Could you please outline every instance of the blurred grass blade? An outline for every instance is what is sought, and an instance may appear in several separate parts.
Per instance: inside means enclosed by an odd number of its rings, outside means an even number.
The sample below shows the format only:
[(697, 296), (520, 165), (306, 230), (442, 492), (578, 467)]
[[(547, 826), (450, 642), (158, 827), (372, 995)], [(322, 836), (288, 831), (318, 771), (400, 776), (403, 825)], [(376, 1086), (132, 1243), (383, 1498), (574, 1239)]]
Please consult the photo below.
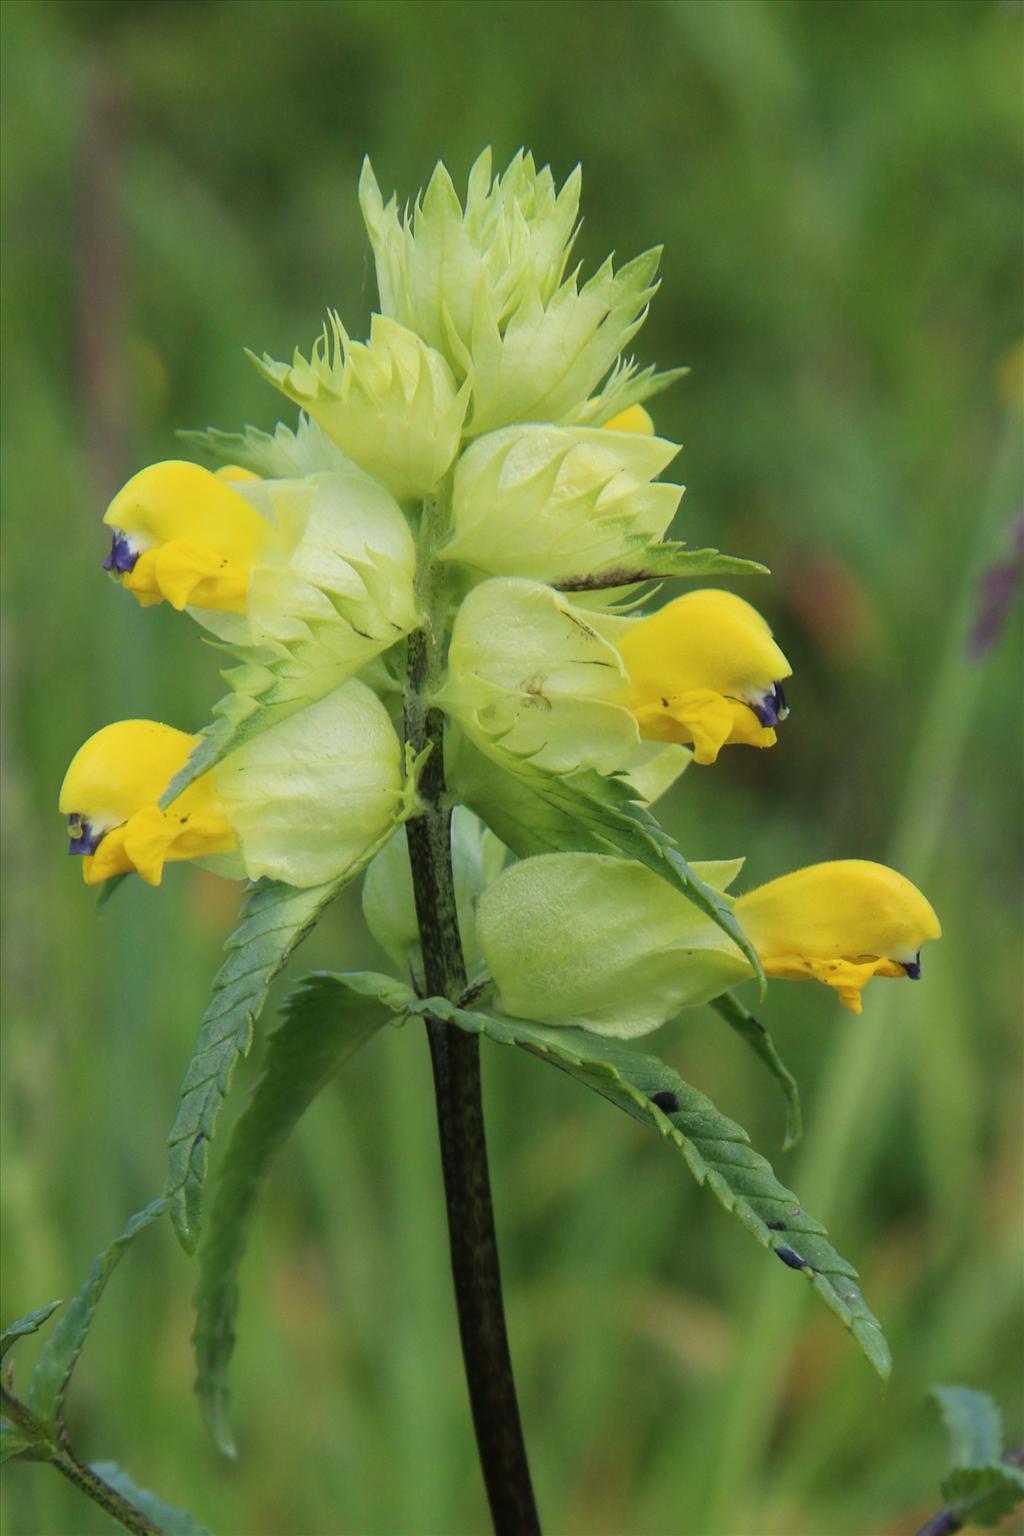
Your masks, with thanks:
[(730, 992), (712, 1001), (710, 1005), (748, 1045), (778, 1082), (785, 1098), (787, 1109), (787, 1121), (783, 1150), (788, 1150), (799, 1142), (802, 1134), (802, 1115), (797, 1081), (783, 1061), (767, 1028), (741, 1005)]
[(33, 1373), (27, 1398), (28, 1405), (55, 1439), (59, 1438), (63, 1420), (64, 1402), (68, 1385), (106, 1285), (128, 1246), (164, 1212), (167, 1203), (161, 1198), (152, 1202), (131, 1218), (124, 1230), (94, 1261), (84, 1284), (70, 1302), (48, 1339)]
[(195, 1299), (197, 1316), (193, 1338), (198, 1368), (196, 1387), (205, 1420), (218, 1447), (228, 1456), (235, 1455), (227, 1419), (228, 1398), (227, 1372), (235, 1341), (234, 1327), (239, 1295), (237, 1277), (258, 1195), (275, 1155), (309, 1105), (349, 1058), (413, 999), (409, 989), (390, 977), (368, 972), (343, 975), (319, 973), (304, 978), (282, 1005), (282, 1021), (268, 1037), (263, 1069), (244, 1112), (235, 1125), (219, 1176), (200, 1262), (200, 1277)]
[(623, 777), (606, 777), (589, 769), (561, 775), (542, 771), (525, 758), (507, 752), (502, 755), (503, 768), (461, 736), (452, 756), (454, 789), (512, 850), (521, 856), (557, 851), (593, 852), (614, 855), (641, 863), (675, 887), (712, 920), (741, 950), (764, 988), (762, 963), (734, 916), (728, 900), (696, 874), (677, 847)]
[(831, 1247), (824, 1226), (802, 1209), (796, 1195), (778, 1181), (768, 1161), (752, 1149), (745, 1131), (658, 1058), (577, 1028), (546, 1027), (507, 1017), (458, 1009), (443, 999), (432, 998), (417, 1004), (415, 1012), (429, 1012), (473, 1033), (482, 1033), (502, 1044), (513, 1044), (554, 1064), (672, 1142), (681, 1154), (697, 1183), (710, 1189), (725, 1209), (735, 1214), (749, 1233), (790, 1268), (804, 1274), (822, 1300), (854, 1336), (871, 1365), (884, 1381), (891, 1372), (891, 1355), (880, 1325), (856, 1286), (856, 1270)]
[(11, 1324), (0, 1333), (0, 1359), (1, 1361), (17, 1340), (38, 1331), (58, 1307), (62, 1304), (60, 1300), (55, 1300), (33, 1311)]
[(166, 1503), (149, 1491), (137, 1485), (132, 1478), (115, 1463), (106, 1461), (92, 1464), (91, 1470), (130, 1504), (143, 1513), (166, 1536), (210, 1536), (210, 1531), (187, 1512)]
[(227, 958), (214, 980), (211, 998), (203, 1017), (194, 1054), (184, 1078), (178, 1112), (169, 1137), (169, 1169), (166, 1190), (172, 1222), (186, 1252), (195, 1251), (202, 1217), (202, 1195), (208, 1160), (208, 1147), (238, 1059), (250, 1051), (256, 1019), (260, 1016), (271, 983), (331, 900), (341, 891), (350, 874), (329, 883), (302, 890), (276, 882), (260, 882), (246, 893), (239, 926), (226, 943)]
[(989, 1394), (961, 1386), (935, 1386), (930, 1394), (938, 1403), (949, 1438), (951, 1468), (981, 1467), (998, 1462), (1003, 1452), (1003, 1429), (999, 1407)]

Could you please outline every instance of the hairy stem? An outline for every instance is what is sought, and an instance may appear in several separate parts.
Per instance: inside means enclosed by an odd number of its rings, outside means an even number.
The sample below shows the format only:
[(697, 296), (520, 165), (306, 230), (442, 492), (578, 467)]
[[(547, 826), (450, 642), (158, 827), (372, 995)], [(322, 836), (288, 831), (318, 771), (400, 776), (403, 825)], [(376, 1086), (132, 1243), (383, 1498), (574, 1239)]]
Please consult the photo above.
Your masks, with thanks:
[(49, 1462), (59, 1472), (133, 1536), (161, 1536), (160, 1529), (138, 1508), (127, 1500), (75, 1454), (62, 1433), (59, 1441), (55, 1440), (41, 1419), (5, 1386), (2, 1390), (3, 1415), (17, 1425), (34, 1444), (29, 1454), (34, 1459)]
[(59, 1472), (124, 1528), (135, 1536), (162, 1536), (160, 1528), (152, 1523), (144, 1513), (129, 1502), (65, 1447), (60, 1453), (52, 1457), (52, 1463)]
[[(430, 1017), (427, 1024), (435, 1086), (453, 1276), (463, 1355), (482, 1472), (497, 1536), (534, 1536), (539, 1530), (508, 1345), (488, 1170), (480, 1082), (479, 1041)], [(427, 992), (456, 1000), (466, 988), (466, 978), (456, 906), (450, 842), (450, 811), (446, 802), (443, 753), (443, 716), (427, 703), (444, 663), (445, 622), (442, 579), (431, 555), (443, 528), (444, 502), (426, 502), (423, 511), (416, 587), (426, 626), (410, 636), (405, 736), (416, 751), (432, 748), (419, 783), (424, 812), (408, 823), (407, 832)]]

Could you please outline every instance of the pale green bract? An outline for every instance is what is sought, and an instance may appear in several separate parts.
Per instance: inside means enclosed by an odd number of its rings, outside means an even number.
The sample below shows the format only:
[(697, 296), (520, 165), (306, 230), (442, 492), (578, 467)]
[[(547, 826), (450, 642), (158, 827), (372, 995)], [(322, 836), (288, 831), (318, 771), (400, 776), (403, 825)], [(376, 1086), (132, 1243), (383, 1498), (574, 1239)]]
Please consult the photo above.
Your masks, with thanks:
[[(660, 250), (650, 250), (615, 271), (610, 259), (580, 288), (578, 270), (564, 277), (575, 229), (580, 187), (578, 168), (557, 194), (548, 168), (537, 173), (531, 155), (518, 155), (504, 174), (492, 180), (489, 150), (473, 165), (464, 208), (445, 167), (439, 164), (412, 212), (400, 212), (394, 196), (385, 204), (369, 161), (364, 162), (359, 197), (374, 253), (382, 313), (401, 322), (445, 354), (456, 376), (472, 381), (472, 406), (466, 430), (471, 437), (514, 422), (586, 421), (596, 426), (629, 403), (661, 389), (668, 380), (621, 362), (621, 354), (639, 328), (655, 290)], [(602, 404), (588, 404), (595, 390), (618, 364), (614, 393)]]
[(599, 632), (610, 623), (607, 616), (575, 607), (566, 597), (542, 583), (515, 578), (495, 578), (476, 585), (463, 602), (455, 620), (448, 658), (448, 675), (436, 698), (484, 751), (530, 756), (535, 765), (556, 774), (587, 766), (603, 773), (625, 772), (647, 756), (634, 716), (618, 702), (629, 681), (616, 647)]
[(310, 706), (245, 743), (214, 769), (216, 789), (238, 839), (248, 879), (266, 877), (299, 887), (312, 887), (343, 875), (360, 861), (415, 806), (415, 783), (403, 784), (402, 745), (384, 706), (367, 686), (353, 679)]
[[(660, 877), (638, 864), (593, 853), (558, 853), (526, 859), (502, 873), (482, 896), (477, 909), (477, 943), (497, 988), (500, 1009), (510, 1015), (550, 1025), (579, 1026), (597, 1034), (626, 1039), (644, 1034), (671, 1020), (684, 1008), (706, 1003), (754, 975), (751, 966), (721, 928)], [(722, 893), (740, 871), (742, 860), (693, 864), (693, 873)]]
[(464, 211), (446, 167), (440, 162), (412, 212), (400, 212), (394, 195), (385, 204), (368, 158), (364, 162), (359, 187), (361, 207), (374, 254), (382, 314), (398, 319), (448, 356), (453, 368), (462, 369), (467, 350), (472, 346), (476, 304), (481, 289), (487, 290), (497, 322), (503, 326), (532, 293), (548, 303), (561, 283), (577, 227), (581, 174), (578, 166), (558, 193), (548, 167), (537, 173), (532, 155), (519, 153), (504, 173), (492, 180), (490, 149), (479, 155), (470, 173)]
[(680, 450), (676, 444), (646, 434), (585, 428), (526, 425), (505, 428), (477, 439), (457, 461), (452, 500), (452, 534), (440, 553), (443, 560), (457, 561), (488, 575), (525, 576), (557, 584), (582, 575), (592, 576), (642, 561), (636, 550), (663, 537), (676, 512), (684, 488), (676, 484), (651, 484)]
[(348, 458), (387, 488), (400, 503), (418, 501), (433, 492), (457, 455), (469, 397), (468, 383), (457, 393), (453, 376), (443, 356), (406, 327), (378, 314), (372, 317), (369, 343), (352, 343), (336, 312), (331, 312), (307, 362), (296, 348), (291, 365), (249, 354), (263, 376), (305, 411)]

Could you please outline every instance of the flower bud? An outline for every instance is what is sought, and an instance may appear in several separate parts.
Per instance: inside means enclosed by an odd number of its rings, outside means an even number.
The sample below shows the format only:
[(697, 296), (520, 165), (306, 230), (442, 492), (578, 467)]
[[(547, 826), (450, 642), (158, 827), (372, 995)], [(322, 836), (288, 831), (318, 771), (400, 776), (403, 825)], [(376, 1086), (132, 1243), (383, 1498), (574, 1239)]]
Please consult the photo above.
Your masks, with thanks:
[(457, 454), (469, 396), (467, 387), (457, 394), (452, 373), (443, 356), (406, 327), (379, 315), (372, 316), (369, 344), (351, 342), (337, 314), (331, 312), (307, 362), (296, 349), (291, 366), (249, 354), (263, 375), (318, 423), (343, 453), (403, 503), (421, 500), (436, 488)]
[(610, 409), (590, 399), (594, 388), (606, 377), (641, 324), (653, 293), (660, 251), (649, 251), (615, 272), (609, 259), (581, 289), (576, 272), (564, 278), (578, 211), (580, 177), (577, 169), (557, 195), (549, 169), (537, 172), (531, 155), (518, 155), (504, 174), (492, 180), (488, 152), (473, 165), (464, 210), (447, 171), (440, 163), (412, 214), (400, 214), (394, 197), (385, 205), (368, 161), (364, 163), (359, 197), (375, 256), (381, 308), (447, 356), (457, 378), (471, 377), (473, 402), (467, 433), (475, 436), (515, 422), (575, 420), (579, 413), (600, 420), (661, 385), (645, 377), (634, 381), (632, 364), (620, 364)]
[(400, 213), (394, 195), (385, 205), (368, 159), (364, 163), (360, 180), (360, 203), (375, 258), (382, 313), (408, 326), (445, 355), (461, 377), (473, 340), (476, 298), (482, 287), (488, 292), (498, 324), (503, 326), (527, 296), (536, 294), (546, 304), (561, 283), (576, 227), (581, 181), (578, 167), (558, 193), (549, 169), (536, 170), (532, 155), (518, 153), (504, 173), (492, 180), (490, 150), (484, 150), (471, 169), (464, 211), (447, 170), (440, 162), (412, 213)]
[(678, 446), (650, 434), (621, 430), (535, 426), (512, 426), (477, 439), (460, 458), (455, 471), (451, 538), (440, 553), (443, 559), (461, 562), (479, 573), (529, 577), (558, 584), (571, 578), (608, 573), (639, 560), (638, 551), (666, 534), (683, 492), (679, 485), (651, 483), (678, 453)]
[(82, 854), (85, 883), (96, 884), (117, 874), (137, 871), (149, 884), (160, 885), (165, 862), (191, 858), (208, 863), (220, 873), (256, 879), (264, 875), (302, 887), (320, 884), (357, 865), (402, 818), (407, 798), (402, 786), (401, 746), (385, 708), (367, 687), (353, 680), (293, 717), (264, 731), (190, 786), (164, 811), (159, 799), (194, 748), (198, 738), (152, 721), (124, 721), (104, 728), (87, 741), (72, 760), (60, 793), (59, 808), (70, 819), (70, 853)]

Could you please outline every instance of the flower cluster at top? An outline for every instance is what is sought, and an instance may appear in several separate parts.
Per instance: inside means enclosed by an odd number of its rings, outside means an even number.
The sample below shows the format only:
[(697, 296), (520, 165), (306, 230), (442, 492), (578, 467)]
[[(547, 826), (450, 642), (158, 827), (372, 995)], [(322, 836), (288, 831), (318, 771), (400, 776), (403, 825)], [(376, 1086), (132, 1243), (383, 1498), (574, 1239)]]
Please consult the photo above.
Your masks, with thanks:
[[(528, 820), (581, 778), (627, 787), (634, 801), (649, 806), (691, 762), (711, 766), (727, 746), (773, 747), (791, 667), (762, 616), (744, 600), (714, 586), (687, 590), (647, 613), (636, 605), (644, 582), (745, 573), (751, 564), (666, 541), (683, 488), (660, 478), (680, 450), (657, 434), (643, 403), (678, 376), (639, 368), (627, 353), (657, 286), (658, 250), (583, 278), (569, 263), (578, 227), (579, 171), (560, 188), (523, 153), (495, 178), (486, 152), (473, 166), (464, 203), (441, 164), (411, 211), (383, 200), (368, 162), (360, 182), (360, 203), (375, 258), (380, 304), (365, 342), (353, 341), (334, 312), (307, 354), (252, 361), (299, 412), (295, 428), (190, 435), (218, 470), (178, 459), (144, 468), (114, 497), (104, 517), (113, 538), (105, 569), (143, 607), (167, 601), (234, 653), (228, 695), (199, 735), (140, 719), (105, 726), (73, 757), (59, 797), (88, 884), (132, 872), (157, 885), (167, 861), (196, 860), (225, 874), (307, 887), (350, 878), (370, 864), (365, 903), (371, 926), (401, 965), (416, 964), (403, 822), (421, 813), (416, 781), (423, 760), (402, 741), (409, 636), (428, 630), (435, 645), (425, 704), (445, 714), (444, 764), (450, 801), (478, 812), (491, 831), (462, 809), (453, 822), (467, 956), (492, 979), (507, 1013), (619, 1035), (638, 1034), (750, 977), (750, 957), (688, 896), (639, 863), (550, 838), (542, 852)], [(898, 873), (860, 860), (828, 863), (786, 875), (734, 900), (724, 893), (740, 863), (697, 866), (697, 876), (737, 921), (769, 976), (818, 978), (854, 1010), (871, 976), (919, 976), (921, 943), (940, 934), (927, 900)]]

